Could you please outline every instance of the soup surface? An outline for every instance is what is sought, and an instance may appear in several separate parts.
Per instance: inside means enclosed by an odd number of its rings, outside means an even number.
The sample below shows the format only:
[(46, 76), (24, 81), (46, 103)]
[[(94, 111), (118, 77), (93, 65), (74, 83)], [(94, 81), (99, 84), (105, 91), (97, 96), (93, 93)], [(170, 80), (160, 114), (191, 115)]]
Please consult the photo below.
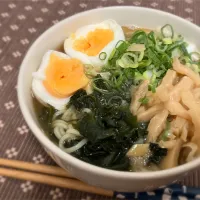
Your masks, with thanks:
[(112, 20), (108, 20), (98, 24), (82, 27), (65, 40), (64, 48), (60, 47), (54, 51), (49, 51), (45, 54), (38, 71), (33, 74), (32, 90), (34, 95), (33, 100), (38, 118), (44, 131), (54, 143), (58, 145), (64, 151), (86, 162), (102, 167), (116, 170), (133, 171), (153, 171), (171, 168), (190, 161), (199, 156), (200, 148), (200, 75), (200, 54), (194, 51), (181, 35), (176, 34), (172, 26), (168, 24), (154, 30), (131, 27), (122, 27)]

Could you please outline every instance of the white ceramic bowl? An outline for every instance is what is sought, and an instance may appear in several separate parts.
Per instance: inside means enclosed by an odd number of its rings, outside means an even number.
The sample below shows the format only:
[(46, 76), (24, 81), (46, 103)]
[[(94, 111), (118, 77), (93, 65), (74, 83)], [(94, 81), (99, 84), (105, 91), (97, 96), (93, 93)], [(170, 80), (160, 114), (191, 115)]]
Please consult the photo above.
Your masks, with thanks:
[(50, 49), (54, 49), (63, 44), (63, 42), (70, 33), (73, 32), (80, 27), (88, 24), (100, 22), (107, 19), (113, 19), (122, 25), (128, 25), (133, 24), (141, 27), (145, 27), (154, 29), (159, 26), (162, 26), (168, 23), (172, 25), (178, 33), (180, 33), (188, 40), (200, 47), (200, 41), (199, 39), (200, 31), (199, 27), (183, 19), (168, 13), (163, 12), (156, 10), (139, 7), (126, 7), (109, 7), (92, 10), (77, 14), (62, 21), (52, 27), (45, 32), (36, 40), (27, 53), (21, 66), (18, 81), (18, 97), (21, 110), (26, 121), (33, 133), (48, 153), (55, 161), (59, 165), (70, 172), (74, 176), (92, 185), (117, 191), (127, 191), (131, 192), (136, 191), (144, 191), (168, 184), (178, 179), (192, 170), (200, 166), (200, 158), (186, 164), (168, 170), (153, 172), (144, 172), (140, 173), (132, 172), (122, 172), (100, 168), (84, 162), (64, 152), (57, 146), (51, 142), (43, 132), (35, 113), (34, 110), (31, 93), (31, 83), (32, 79), (31, 75), (38, 67), (45, 52)]

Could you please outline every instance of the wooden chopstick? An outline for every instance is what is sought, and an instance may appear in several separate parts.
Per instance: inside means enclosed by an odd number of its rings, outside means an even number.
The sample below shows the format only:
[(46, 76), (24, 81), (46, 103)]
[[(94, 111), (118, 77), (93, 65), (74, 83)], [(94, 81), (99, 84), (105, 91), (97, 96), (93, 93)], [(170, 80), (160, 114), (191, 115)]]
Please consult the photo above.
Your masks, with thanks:
[(2, 168), (0, 168), (0, 175), (18, 179), (31, 181), (39, 183), (47, 184), (65, 188), (78, 190), (80, 191), (98, 194), (112, 197), (113, 195), (113, 191), (103, 189), (92, 186), (91, 186), (80, 181), (74, 179), (64, 178), (52, 176), (41, 174), (30, 172), (28, 172), (17, 170)]
[[(112, 197), (114, 193), (110, 190), (106, 190), (101, 188), (94, 187), (75, 179), (75, 177), (71, 176), (68, 172), (59, 167), (51, 166), (40, 164), (29, 163), (27, 162), (15, 160), (11, 160), (0, 158), (0, 166), (5, 166), (0, 168), (0, 175), (18, 179), (31, 181), (39, 183), (47, 184), (70, 189), (78, 190), (91, 193), (108, 196)], [(4, 167), (6, 167), (15, 168), (15, 169), (10, 169)], [(27, 172), (27, 171), (31, 171), (32, 172)], [(15, 170), (17, 169), (21, 169), (19, 170)]]
[(68, 172), (63, 169), (59, 167), (53, 166), (51, 166), (40, 164), (29, 163), (27, 162), (15, 160), (11, 160), (0, 158), (0, 166), (3, 166), (15, 168), (25, 170), (37, 172), (42, 173), (54, 175), (59, 176), (74, 178)]

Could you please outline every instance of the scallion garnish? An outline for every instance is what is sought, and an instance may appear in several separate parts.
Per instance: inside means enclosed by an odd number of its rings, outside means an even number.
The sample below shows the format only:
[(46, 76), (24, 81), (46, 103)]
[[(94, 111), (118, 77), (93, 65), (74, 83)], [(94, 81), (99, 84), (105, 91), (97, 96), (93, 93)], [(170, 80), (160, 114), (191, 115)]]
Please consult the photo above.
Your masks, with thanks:
[(156, 88), (158, 83), (156, 73), (152, 72), (154, 73), (152, 74), (149, 86), (149, 90), (153, 93), (157, 92), (156, 91)]
[(200, 60), (200, 53), (196, 52), (192, 52), (191, 54), (190, 52), (190, 56), (193, 62), (199, 62)]
[(108, 55), (104, 52), (101, 52), (99, 55), (99, 59), (101, 60), (105, 60), (107, 56)]
[(167, 141), (170, 134), (170, 123), (167, 119), (166, 123), (166, 127), (162, 134), (161, 135), (160, 139), (164, 141)]
[(123, 55), (120, 60), (119, 58), (117, 61), (117, 65), (118, 65), (123, 68), (137, 68), (138, 66), (138, 57), (133, 53), (128, 53), (128, 52), (124, 54)]
[(142, 61), (142, 60), (144, 56), (144, 51), (141, 51), (139, 55), (138, 60), (139, 62)]
[(115, 48), (117, 48), (123, 43), (125, 42), (123, 40), (119, 40), (116, 45)]
[(148, 104), (149, 100), (149, 97), (148, 99), (145, 95), (145, 97), (139, 99), (139, 102), (142, 102), (140, 103), (144, 105)]
[(142, 30), (136, 30), (133, 34), (129, 41), (129, 43), (144, 44), (146, 45), (148, 43), (147, 34)]
[[(199, 54), (189, 54), (187, 48), (187, 44), (182, 36), (174, 33), (172, 26), (168, 24), (162, 27), (159, 33), (155, 32), (156, 31), (147, 32), (143, 30), (135, 30), (129, 40), (122, 40), (118, 41), (115, 47), (109, 56), (108, 63), (103, 67), (103, 71), (112, 74), (108, 80), (107, 78), (108, 83), (116, 89), (120, 89), (121, 85), (126, 81), (128, 76), (133, 81), (133, 85), (138, 85), (141, 81), (146, 80), (150, 80), (149, 86), (149, 90), (156, 93), (156, 88), (161, 80), (165, 75), (168, 69), (172, 68), (173, 57), (178, 57), (182, 63), (186, 64), (192, 69), (198, 73), (200, 70), (200, 61), (195, 61), (199, 58)], [(194, 59), (190, 58), (194, 56)]]
[(173, 38), (174, 36), (174, 32), (173, 27), (169, 24), (167, 24), (161, 28), (161, 33), (164, 38)]
[(114, 56), (116, 52), (116, 48), (114, 48), (111, 53), (108, 59), (109, 60), (111, 60)]
[(172, 44), (173, 43), (172, 38), (166, 38), (168, 37), (164, 38), (163, 39), (164, 44)]
[(156, 44), (155, 47), (158, 52), (162, 52), (161, 53), (166, 51), (168, 47), (166, 44), (164, 47), (159, 46), (161, 45)]
[(177, 48), (182, 48), (182, 45), (184, 45), (184, 41), (176, 41), (170, 45), (167, 50), (167, 51), (171, 51)]

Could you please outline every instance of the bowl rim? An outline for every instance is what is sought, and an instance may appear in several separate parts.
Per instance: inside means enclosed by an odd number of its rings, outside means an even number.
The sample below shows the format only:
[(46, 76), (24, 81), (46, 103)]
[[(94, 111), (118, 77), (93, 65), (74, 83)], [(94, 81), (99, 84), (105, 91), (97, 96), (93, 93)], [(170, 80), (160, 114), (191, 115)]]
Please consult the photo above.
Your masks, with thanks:
[(145, 10), (149, 12), (155, 12), (159, 15), (166, 15), (170, 16), (175, 19), (181, 23), (185, 23), (197, 30), (200, 34), (200, 27), (178, 16), (162, 11), (150, 8), (143, 7), (129, 6), (108, 6), (110, 7), (105, 7), (88, 10), (76, 14), (68, 17), (55, 24), (39, 35), (32, 45), (29, 48), (21, 64), (18, 76), (17, 86), (18, 84), (17, 90), (18, 100), (20, 107), (21, 111), (26, 122), (30, 128), (32, 132), (42, 145), (46, 147), (60, 158), (74, 166), (78, 166), (82, 171), (86, 170), (97, 175), (105, 175), (108, 177), (118, 178), (131, 180), (132, 179), (153, 179), (159, 176), (160, 177), (171, 176), (182, 173), (187, 172), (200, 166), (200, 158), (198, 158), (185, 164), (172, 168), (164, 170), (148, 172), (136, 172), (120, 171), (108, 169), (100, 167), (87, 163), (64, 152), (45, 135), (34, 122), (29, 111), (28, 107), (25, 103), (23, 95), (23, 79), (24, 71), (26, 64), (34, 49), (42, 39), (46, 37), (46, 33), (49, 32), (65, 23), (65, 21), (71, 20), (77, 18), (79, 18), (86, 13), (91, 13), (98, 11), (111, 10), (117, 10), (115, 9), (121, 10), (128, 9), (135, 10), (133, 9), (141, 10)]

